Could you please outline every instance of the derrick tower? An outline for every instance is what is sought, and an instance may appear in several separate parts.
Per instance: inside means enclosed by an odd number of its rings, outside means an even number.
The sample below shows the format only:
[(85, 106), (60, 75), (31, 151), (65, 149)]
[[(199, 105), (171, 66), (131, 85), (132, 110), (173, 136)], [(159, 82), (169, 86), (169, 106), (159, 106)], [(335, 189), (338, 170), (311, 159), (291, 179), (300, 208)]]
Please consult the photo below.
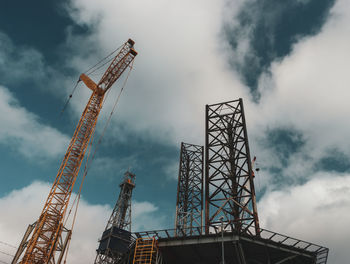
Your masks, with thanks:
[(121, 257), (124, 253), (128, 251), (131, 240), (131, 204), (132, 192), (135, 187), (135, 174), (128, 171), (124, 174), (124, 178), (120, 186), (120, 191), (118, 199), (115, 205), (112, 213), (107, 223), (105, 230), (102, 235), (99, 246), (97, 250), (97, 255), (95, 260), (95, 264), (105, 264), (116, 263)]
[(202, 229), (203, 203), (203, 146), (184, 143), (182, 141), (181, 145), (180, 160), (178, 180), (177, 199), (176, 207), (175, 230), (178, 235), (192, 235), (200, 230)]
[(259, 223), (257, 210), (252, 167), (249, 148), (246, 124), (242, 99), (216, 104), (206, 106), (206, 145), (205, 153), (206, 157), (205, 166), (205, 214), (205, 230), (208, 235), (210, 231), (210, 226), (216, 228), (221, 222), (225, 223), (225, 228), (232, 228), (239, 233), (248, 233), (254, 235), (259, 235)]
[[(255, 158), (251, 161), (248, 143), (247, 131), (242, 99), (231, 101), (206, 106), (206, 131), (205, 160), (203, 162), (203, 147), (190, 144), (181, 143), (181, 147), (175, 229), (142, 231), (134, 232), (136, 243), (130, 246), (129, 255), (117, 263), (119, 264), (211, 264), (215, 263), (236, 264), (270, 263), (309, 264), (327, 264), (328, 248), (261, 228), (258, 219), (254, 186), (254, 174), (252, 169)], [(202, 174), (205, 161), (205, 172), (205, 232), (198, 226), (199, 218), (195, 220), (191, 218), (198, 213), (201, 207)]]

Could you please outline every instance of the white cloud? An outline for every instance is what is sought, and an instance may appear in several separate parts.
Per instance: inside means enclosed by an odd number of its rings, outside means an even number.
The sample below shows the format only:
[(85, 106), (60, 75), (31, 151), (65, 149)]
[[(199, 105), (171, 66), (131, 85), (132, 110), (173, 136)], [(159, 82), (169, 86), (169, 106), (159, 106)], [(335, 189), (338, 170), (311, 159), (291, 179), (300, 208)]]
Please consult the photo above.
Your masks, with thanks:
[(159, 213), (159, 208), (152, 203), (146, 201), (140, 202), (136, 201), (132, 201), (132, 230), (134, 231), (155, 230), (164, 229), (164, 224), (166, 223), (166, 219), (165, 215), (160, 212)]
[[(259, 86), (262, 96), (259, 105), (247, 103), (248, 126), (253, 144), (251, 144), (263, 167), (278, 166), (283, 169), (283, 173), (287, 175), (292, 179), (310, 177), (315, 164), (332, 149), (337, 149), (350, 157), (350, 142), (346, 140), (350, 132), (350, 127), (347, 121), (350, 111), (348, 105), (350, 76), (347, 71), (349, 67), (350, 55), (347, 48), (350, 41), (350, 30), (348, 26), (350, 22), (350, 7), (348, 1), (338, 0), (330, 12), (330, 16), (319, 34), (311, 37), (300, 39), (298, 43), (294, 45), (292, 53), (282, 60), (273, 63), (269, 73), (261, 76)], [(301, 132), (306, 144), (289, 161), (286, 169), (278, 165), (278, 156), (284, 154), (258, 145), (257, 141), (265, 136), (266, 129), (289, 128)], [(265, 184), (269, 185), (270, 177), (262, 172)]]
[(318, 173), (311, 180), (303, 185), (291, 187), (269, 193), (260, 200), (258, 206), (260, 220), (262, 227), (267, 229), (330, 248), (330, 254), (328, 263), (341, 264), (348, 262), (348, 239), (350, 232), (347, 226), (350, 220), (350, 214), (347, 213), (350, 209), (350, 175)]
[(44, 159), (56, 157), (63, 153), (68, 144), (68, 137), (60, 132), (56, 129), (44, 124), (40, 122), (39, 117), (29, 111), (20, 105), (18, 101), (8, 89), (0, 85), (0, 113), (1, 111), (0, 120), (1, 124), (0, 133), (0, 143), (11, 147), (29, 159)]
[[(43, 206), (45, 199), (49, 192), (50, 184), (41, 182), (35, 182), (21, 189), (12, 191), (5, 196), (0, 198), (0, 211), (3, 212), (0, 221), (0, 241), (18, 246), (28, 224), (31, 224), (38, 218)], [(74, 228), (67, 261), (73, 263), (92, 263), (95, 257), (98, 241), (106, 225), (108, 219), (113, 209), (107, 205), (93, 205), (88, 203), (82, 198), (79, 205), (76, 223)], [(158, 207), (151, 203), (146, 201), (132, 201), (132, 209), (133, 231), (142, 230), (161, 229), (165, 219), (164, 215), (158, 211)], [(3, 244), (0, 244), (0, 250), (11, 254), (15, 254), (15, 249), (7, 247)], [(1, 255), (0, 260), (11, 262), (11, 256)], [(74, 193), (71, 200), (75, 197)]]
[[(100, 49), (108, 53), (116, 45), (122, 43), (130, 37), (136, 41), (135, 49), (140, 53), (135, 60), (134, 68), (118, 110), (118, 125), (126, 126), (130, 130), (154, 140), (176, 144), (183, 140), (199, 144), (203, 143), (204, 109), (204, 104), (243, 97), (249, 97), (248, 92), (243, 87), (234, 74), (230, 71), (225, 59), (227, 46), (220, 36), (222, 14), (226, 1), (165, 1), (112, 1), (106, 0), (97, 2), (91, 1), (72, 0), (73, 8), (68, 9), (74, 20), (82, 24), (94, 25), (93, 37)], [(73, 60), (83, 63), (79, 53)], [(236, 9), (238, 4), (229, 6)], [(88, 36), (88, 42), (92, 37)]]
[(60, 71), (56, 70), (53, 66), (48, 64), (45, 57), (41, 52), (34, 48), (27, 46), (16, 45), (6, 34), (0, 31), (0, 77), (1, 75), (0, 85), (11, 87), (14, 85), (22, 85), (24, 89), (37, 89), (44, 93), (50, 93), (58, 98), (62, 99), (66, 95), (66, 89), (70, 91), (74, 85), (71, 79), (67, 74), (63, 75)]
[(168, 179), (176, 180), (176, 181), (178, 180), (179, 166), (179, 161), (178, 159), (174, 159), (174, 161), (173, 161), (164, 168), (165, 173)]
[[(333, 232), (339, 236), (339, 244), (336, 237), (329, 237), (329, 225), (344, 215), (344, 204), (338, 203), (329, 211), (333, 218), (331, 223), (326, 210), (319, 210), (314, 201), (301, 203), (299, 197), (309, 197), (315, 187), (320, 190), (313, 195), (322, 198), (324, 203), (336, 202), (338, 198), (326, 195), (334, 192), (326, 189), (328, 184), (336, 188), (341, 182), (341, 177), (347, 180), (347, 176), (339, 176), (332, 184), (333, 174), (323, 175), (324, 180), (319, 183), (316, 179), (319, 175), (313, 174), (314, 164), (327, 153), (329, 148), (338, 148), (350, 157), (350, 143), (345, 140), (350, 133), (350, 127), (347, 122), (350, 111), (348, 105), (350, 76), (347, 72), (350, 55), (348, 51), (350, 9), (346, 0), (338, 0), (321, 32), (315, 36), (300, 39), (289, 56), (280, 61), (273, 63), (269, 73), (261, 76), (259, 87), (262, 97), (258, 105), (251, 102), (248, 90), (238, 81), (238, 77), (228, 69), (226, 62), (227, 54), (227, 45), (219, 36), (222, 19), (229, 6), (234, 12), (242, 3), (228, 5), (228, 1), (215, 2), (208, 1), (144, 2), (129, 1), (115, 2), (106, 0), (96, 3), (92, 1), (72, 0), (74, 8), (73, 18), (80, 23), (94, 24), (96, 29), (93, 36), (102, 50), (111, 51), (114, 43), (120, 43), (129, 37), (134, 38), (139, 53), (118, 113), (119, 122), (135, 132), (163, 142), (167, 140), (172, 144), (186, 141), (202, 145), (204, 138), (204, 105), (243, 97), (252, 151), (258, 158), (261, 168), (277, 164), (290, 179), (312, 179), (304, 186), (291, 187), (290, 191), (273, 192), (269, 189), (259, 206), (263, 226), (299, 238), (304, 238), (322, 245), (338, 245), (339, 263), (346, 262), (344, 255), (347, 250), (341, 247), (347, 233), (342, 226)], [(259, 146), (258, 142), (267, 130), (280, 127), (285, 128), (289, 127), (301, 132), (307, 144), (291, 157), (286, 169), (279, 163), (279, 152)], [(262, 169), (260, 183), (265, 188), (273, 179)], [(246, 42), (242, 41), (238, 56), (243, 56), (250, 50)], [(299, 214), (297, 208), (303, 206), (303, 214), (295, 221)], [(277, 212), (285, 213), (285, 217), (273, 213), (272, 208)], [(281, 209), (284, 205), (279, 201), (284, 201), (287, 209)], [(297, 225), (304, 225), (311, 229), (301, 228)], [(287, 215), (288, 209), (295, 213)], [(316, 219), (315, 215), (319, 216), (321, 220)]]
[(0, 73), (2, 76), (1, 82), (7, 81), (10, 82), (29, 80), (36, 80), (44, 78), (46, 73), (45, 66), (44, 58), (41, 53), (36, 50), (32, 48), (15, 46), (6, 34), (0, 32)]
[[(114, 158), (105, 156), (106, 157), (97, 157), (89, 163), (89, 167), (90, 165), (89, 173), (96, 175), (101, 179), (107, 180), (111, 180), (117, 176), (115, 175), (123, 175), (126, 170), (133, 170), (138, 169), (137, 156), (135, 155), (130, 155), (130, 156)], [(92, 153), (91, 156), (92, 159)]]
[[(284, 172), (291, 177), (316, 178), (320, 175), (310, 175), (312, 164), (325, 154), (329, 147), (336, 147), (350, 156), (350, 143), (345, 140), (350, 133), (350, 127), (347, 122), (350, 111), (348, 105), (350, 76), (347, 72), (350, 53), (348, 51), (350, 9), (346, 0), (338, 0), (331, 13), (331, 17), (318, 35), (300, 40), (294, 47), (291, 55), (272, 65), (271, 74), (262, 76), (259, 89), (262, 93), (262, 99), (258, 106), (252, 103), (247, 89), (238, 81), (238, 77), (230, 71), (226, 63), (227, 45), (220, 37), (221, 17), (228, 2), (198, 1), (110, 1), (72, 0), (71, 15), (77, 22), (94, 26), (93, 34), (87, 37), (69, 36), (68, 44), (74, 43), (81, 51), (92, 45), (105, 54), (130, 37), (136, 41), (136, 48), (139, 52), (135, 62), (135, 67), (118, 109), (117, 120), (113, 119), (112, 130), (119, 133), (109, 133), (108, 137), (126, 137), (122, 133), (135, 132), (159, 141), (179, 144), (181, 140), (202, 145), (204, 138), (204, 105), (243, 97), (252, 147), (262, 167), (266, 164), (275, 164), (278, 154), (258, 146), (257, 141), (267, 128), (292, 127), (301, 131), (307, 140), (307, 145), (301, 150), (313, 159), (308, 163), (301, 154), (295, 155)], [(348, 185), (349, 176), (335, 177), (327, 173), (322, 180), (313, 179), (303, 186), (293, 187), (288, 191), (269, 192), (259, 204), (262, 225), (270, 229), (325, 245), (337, 247), (340, 264), (347, 249), (342, 248), (347, 230), (341, 226), (347, 218), (348, 200), (336, 195), (342, 191), (333, 191), (338, 186)], [(0, 106), (16, 114), (16, 121), (8, 128), (0, 130), (0, 139), (12, 139), (24, 155), (32, 154), (35, 141), (46, 139), (19, 133), (23, 130), (28, 131), (28, 117), (42, 128), (35, 115), (29, 114), (16, 103), (8, 103), (14, 98), (6, 89), (1, 88)], [(77, 51), (77, 55), (72, 58), (71, 64), (81, 70), (97, 60), (95, 56), (83, 54)], [(88, 89), (80, 89), (73, 101), (76, 113), (81, 114), (81, 110), (87, 101)], [(141, 208), (148, 208), (149, 212), (137, 226), (144, 229), (143, 223), (155, 223), (151, 213), (156, 209), (152, 205), (142, 204)], [(91, 252), (95, 252), (96, 240), (105, 224), (104, 218), (94, 232), (93, 242), (86, 242)], [(94, 208), (95, 215), (91, 212), (91, 220), (101, 214), (108, 216), (108, 210), (102, 206)], [(43, 147), (46, 152), (55, 154), (57, 149), (45, 149), (49, 145), (42, 141), (41, 145), (35, 144), (36, 148)], [(317, 205), (334, 203), (334, 207), (320, 209)], [(29, 129), (41, 135), (42, 129), (37, 129), (29, 125)], [(266, 185), (271, 179), (261, 171)], [(244, 42), (241, 48), (242, 54), (248, 50)], [(330, 238), (328, 229), (338, 236)], [(116, 126), (123, 126), (128, 129), (115, 130)], [(105, 108), (111, 110), (112, 99)], [(233, 5), (229, 8), (238, 8), (241, 2)], [(49, 129), (45, 132), (49, 135), (56, 133)], [(309, 198), (311, 193), (320, 201)], [(28, 219), (22, 226), (32, 221)], [(116, 97), (114, 92), (109, 99)], [(0, 116), (7, 122), (6, 116)], [(103, 117), (109, 110), (104, 110)], [(341, 224), (335, 226), (334, 221)]]
[[(105, 0), (98, 3), (91, 1), (72, 0), (68, 11), (76, 22), (93, 26), (93, 33), (84, 39), (69, 36), (69, 43), (87, 43), (87, 49), (93, 45), (106, 53), (130, 37), (135, 39), (139, 54), (136, 58), (133, 71), (109, 130), (114, 132), (105, 136), (124, 140), (130, 131), (148, 138), (164, 143), (180, 145), (181, 140), (197, 144), (204, 144), (204, 104), (229, 100), (244, 97), (248, 127), (253, 149), (260, 157), (265, 156), (263, 163), (273, 164), (276, 160), (269, 157), (276, 154), (257, 147), (257, 141), (268, 128), (281, 127), (294, 127), (302, 132), (307, 140), (307, 149), (315, 160), (319, 159), (327, 148), (335, 145), (350, 155), (348, 144), (343, 144), (342, 139), (350, 132), (344, 121), (350, 112), (346, 106), (348, 75), (346, 74), (348, 33), (348, 8), (341, 6), (346, 5), (346, 1), (338, 1), (321, 33), (313, 37), (301, 39), (295, 46), (291, 55), (272, 65), (271, 74), (262, 75), (259, 88), (262, 93), (262, 101), (257, 105), (250, 101), (248, 89), (241, 84), (236, 74), (231, 71), (227, 65), (228, 51), (226, 42), (220, 37), (220, 33), (223, 19), (235, 23), (235, 15), (244, 2), (221, 1), (217, 2), (205, 1), (148, 2), (126, 1), (116, 2)], [(92, 64), (92, 55), (86, 56), (79, 51), (71, 60), (76, 67), (85, 67), (87, 61)], [(114, 89), (103, 111), (100, 121), (108, 114), (117, 89)], [(244, 43), (241, 50), (236, 56), (244, 56), (249, 50)], [(79, 114), (85, 101), (81, 99), (76, 110)], [(81, 89), (79, 99), (83, 93), (87, 99), (88, 89)], [(302, 155), (295, 160), (304, 161)]]

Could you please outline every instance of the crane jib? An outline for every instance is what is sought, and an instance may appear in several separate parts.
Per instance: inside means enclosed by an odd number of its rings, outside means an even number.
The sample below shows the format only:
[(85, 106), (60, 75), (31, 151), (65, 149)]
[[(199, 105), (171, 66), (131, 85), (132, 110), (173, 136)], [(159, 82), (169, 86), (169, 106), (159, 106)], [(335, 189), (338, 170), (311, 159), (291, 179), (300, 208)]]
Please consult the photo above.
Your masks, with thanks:
[(97, 85), (88, 77), (83, 74), (79, 77), (93, 92), (88, 102), (80, 119), (58, 172), (47, 199), (41, 214), (35, 226), (32, 236), (28, 242), (23, 258), (19, 263), (55, 263), (55, 254), (59, 247), (58, 246), (63, 228), (63, 224), (68, 206), (71, 194), (81, 166), (82, 162), (91, 137), (94, 132), (99, 114), (102, 106), (105, 93), (122, 74), (138, 53), (133, 48), (134, 42), (129, 39), (123, 46), (110, 65)]

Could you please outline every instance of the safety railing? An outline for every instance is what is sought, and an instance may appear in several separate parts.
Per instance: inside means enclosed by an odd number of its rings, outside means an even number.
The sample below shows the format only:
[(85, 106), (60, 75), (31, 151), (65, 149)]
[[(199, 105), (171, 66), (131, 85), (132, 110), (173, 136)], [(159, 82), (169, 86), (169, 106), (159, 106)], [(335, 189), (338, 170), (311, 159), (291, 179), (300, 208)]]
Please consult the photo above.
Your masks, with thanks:
[[(259, 228), (260, 231), (258, 235), (240, 234), (243, 236), (248, 237), (252, 239), (256, 239), (272, 241), (279, 245), (291, 247), (313, 253), (315, 253), (317, 257), (316, 260), (316, 264), (323, 264), (327, 263), (329, 249), (319, 245), (302, 240), (294, 238), (265, 229)], [(163, 239), (187, 237), (198, 236), (204, 236), (204, 227), (191, 227), (191, 231), (192, 235), (188, 235), (186, 228), (180, 229), (172, 229), (156, 230), (148, 231), (134, 232), (134, 235), (138, 238), (150, 238)], [(237, 231), (234, 229), (233, 225), (227, 224), (224, 228), (224, 233), (226, 234), (230, 233), (234, 234), (239, 235)], [(218, 224), (217, 226), (209, 226), (209, 234), (221, 234), (221, 228)]]

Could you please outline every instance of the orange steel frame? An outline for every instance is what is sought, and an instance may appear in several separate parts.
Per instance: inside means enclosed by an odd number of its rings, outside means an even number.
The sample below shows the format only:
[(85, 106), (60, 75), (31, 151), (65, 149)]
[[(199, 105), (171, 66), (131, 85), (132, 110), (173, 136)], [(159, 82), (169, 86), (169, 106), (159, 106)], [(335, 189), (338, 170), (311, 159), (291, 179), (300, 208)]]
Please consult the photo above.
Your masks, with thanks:
[(55, 263), (55, 253), (64, 227), (63, 224), (73, 188), (79, 172), (90, 139), (94, 132), (98, 116), (102, 107), (104, 96), (106, 92), (120, 76), (130, 64), (138, 53), (133, 48), (134, 42), (129, 39), (124, 45), (116, 56), (98, 84), (97, 85), (88, 77), (83, 73), (80, 78), (93, 92), (88, 102), (77, 126), (52, 187), (49, 194), (32, 236), (29, 242), (22, 260), (20, 263)]

